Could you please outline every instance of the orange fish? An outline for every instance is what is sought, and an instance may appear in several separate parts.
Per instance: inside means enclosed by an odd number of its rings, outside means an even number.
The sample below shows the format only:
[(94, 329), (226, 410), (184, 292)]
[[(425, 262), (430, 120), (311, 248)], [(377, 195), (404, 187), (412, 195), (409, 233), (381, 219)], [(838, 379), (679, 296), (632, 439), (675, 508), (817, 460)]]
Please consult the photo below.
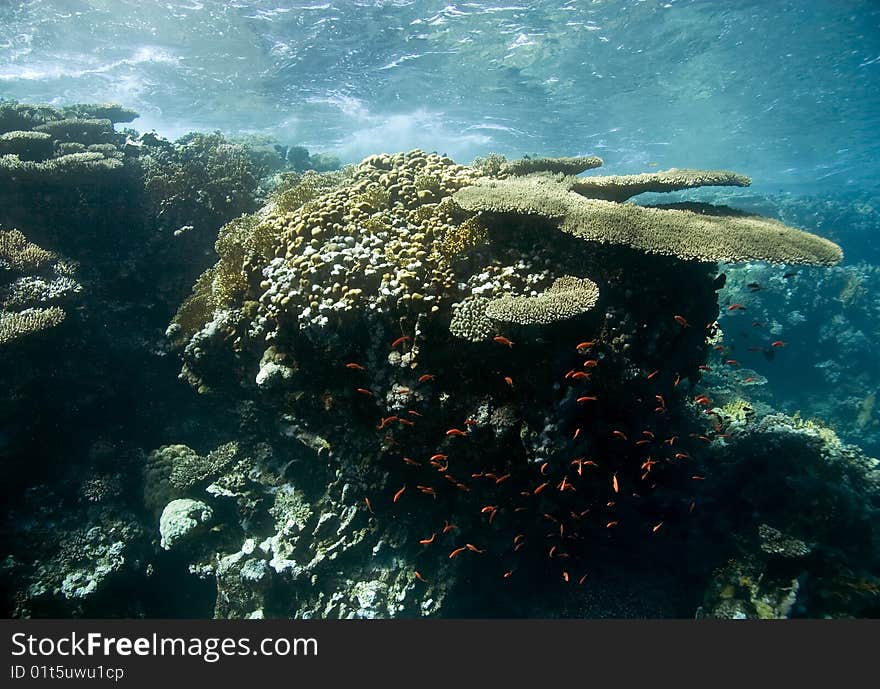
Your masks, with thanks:
[(788, 343), (782, 340), (777, 340), (772, 343), (771, 346), (775, 348), (779, 348), (786, 347)]
[(514, 342), (503, 336), (499, 335), (494, 337), (492, 341), (505, 345), (512, 349)]
[(546, 469), (548, 468), (549, 464), (548, 462), (544, 462), (541, 466), (539, 470), (540, 474), (546, 476)]
[(423, 415), (417, 411), (413, 410), (408, 410), (408, 412), (407, 413), (413, 416), (420, 417), (424, 416)]
[(449, 559), (454, 559), (461, 553), (468, 549), (467, 548), (466, 546), (462, 546), (453, 550), (449, 555)]
[(374, 510), (373, 509), (370, 501), (369, 498), (365, 497), (364, 500), (366, 506), (370, 512), (374, 514)]
[(538, 486), (538, 487), (534, 489), (533, 494), (536, 495), (540, 494), (549, 484), (549, 482), (543, 482), (543, 483)]
[(690, 458), (690, 454), (683, 452), (679, 452), (674, 455), (676, 459), (686, 459)]
[(570, 576), (569, 578), (569, 574), (567, 571), (563, 571), (562, 574), (562, 576), (565, 582), (569, 582)]
[(442, 533), (445, 535), (447, 533), (452, 530), (459, 528), (455, 525), (450, 523), (446, 520), (444, 520), (444, 525)]
[(466, 436), (467, 432), (457, 428), (453, 428), (446, 431), (446, 436)]
[(503, 574), (503, 578), (505, 578), (506, 579), (511, 577), (513, 573), (512, 571), (507, 571)]
[(652, 532), (655, 533), (662, 527), (663, 523), (662, 521), (652, 527)]
[(431, 456), (430, 459), (432, 462), (445, 460), (447, 459), (447, 455), (438, 453)]
[(698, 368), (699, 369), (703, 371), (710, 372), (711, 370), (711, 368), (709, 366), (705, 365), (699, 365)]
[(729, 311), (742, 310), (746, 310), (746, 309), (743, 305), (738, 303), (735, 303), (727, 307), (728, 312)]
[(616, 521), (611, 521), (606, 524), (606, 528), (611, 528), (617, 525), (618, 525), (619, 522), (615, 520)]
[(406, 487), (405, 483), (404, 485), (400, 490), (395, 493), (393, 499), (393, 501), (395, 504), (404, 492), (406, 488)]
[(373, 392), (369, 390), (361, 388), (356, 388), (356, 392), (363, 395), (368, 396), (374, 396)]
[(418, 379), (418, 383), (422, 383), (434, 380), (436, 376), (432, 374), (422, 374)]
[(509, 376), (505, 376), (504, 379), (508, 386), (513, 387), (514, 387), (513, 379)]
[(502, 483), (511, 477), (511, 473), (508, 473), (504, 475), (499, 477), (495, 480), (495, 483), (498, 484)]
[(420, 581), (424, 583), (428, 583), (426, 579), (416, 570), (414, 570), (414, 576)]
[(403, 336), (394, 340), (391, 344), (391, 348), (394, 348), (401, 344), (402, 344), (410, 340), (410, 336)]
[(595, 359), (590, 359), (585, 361), (584, 361), (582, 366), (585, 368), (590, 368), (597, 367), (599, 363), (599, 361)]
[(577, 372), (571, 375), (573, 380), (577, 380), (590, 379), (591, 377), (589, 373), (583, 372)]
[(578, 580), (578, 584), (581, 585), (584, 583), (587, 577), (587, 574), (585, 574)]
[(700, 475), (693, 475), (690, 477), (694, 480), (705, 480), (705, 477)]
[(345, 367), (349, 369), (362, 371), (367, 369), (365, 369), (365, 367), (357, 363), (351, 362), (353, 363), (349, 363), (345, 364)]
[(421, 466), (421, 463), (408, 457), (403, 457), (403, 461), (407, 464), (413, 466)]
[(434, 541), (436, 536), (436, 532), (432, 534), (430, 538), (423, 539), (418, 542), (421, 544), (426, 545), (430, 544)]
[(375, 428), (379, 429), (383, 429), (390, 422), (398, 420), (398, 416), (391, 416), (381, 419), (379, 425)]
[(474, 545), (469, 543), (467, 543), (465, 547), (469, 550), (476, 553), (481, 554), (486, 553), (485, 549), (480, 549)]
[(688, 322), (683, 316), (679, 315), (674, 315), (674, 319), (677, 323), (683, 327), (690, 327)]
[(651, 373), (647, 375), (646, 379), (649, 380), (653, 379), (655, 377), (659, 374), (659, 370), (656, 370)]
[(408, 426), (415, 426), (414, 422), (408, 419), (402, 418), (397, 418), (398, 423)]
[(615, 472), (612, 477), (612, 484), (614, 492), (617, 493), (619, 492), (619, 486), (616, 472)]
[(425, 494), (432, 496), (436, 499), (437, 495), (436, 490), (432, 487), (421, 485), (417, 485), (418, 490)]
[(613, 429), (612, 434), (613, 435), (624, 440), (628, 440), (627, 436), (621, 431), (619, 430), (614, 430)]
[(598, 400), (598, 396), (583, 396), (576, 399), (577, 403), (583, 403), (589, 401), (596, 401)]
[(596, 344), (596, 341), (586, 341), (578, 344), (576, 347), (577, 351), (588, 349), (592, 347)]
[(724, 362), (724, 363), (728, 365), (734, 366), (738, 366), (739, 364), (738, 360), (733, 359), (729, 359)]

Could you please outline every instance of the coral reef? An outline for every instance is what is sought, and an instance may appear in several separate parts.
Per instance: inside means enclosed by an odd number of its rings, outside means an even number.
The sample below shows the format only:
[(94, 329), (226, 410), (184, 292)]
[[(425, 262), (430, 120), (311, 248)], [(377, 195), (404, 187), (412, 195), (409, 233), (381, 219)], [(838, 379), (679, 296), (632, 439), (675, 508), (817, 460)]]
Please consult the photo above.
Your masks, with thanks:
[[(533, 615), (529, 605), (511, 603), (523, 584), (538, 577), (558, 582), (557, 611), (578, 609), (577, 589), (594, 578), (619, 587), (613, 570), (634, 546), (651, 553), (644, 567), (671, 573), (678, 562), (706, 557), (694, 577), (740, 552), (697, 516), (717, 502), (725, 475), (718, 458), (736, 465), (759, 430), (745, 430), (756, 416), (745, 402), (714, 410), (707, 395), (696, 394), (716, 332), (718, 278), (714, 262), (756, 258), (829, 264), (840, 260), (839, 248), (825, 240), (762, 218), (712, 210), (706, 215), (585, 199), (546, 173), (508, 176), (502, 162), (467, 169), (435, 154), (411, 153), (373, 156), (321, 186), (310, 179), (301, 208), (271, 202), (250, 220), (224, 228), (219, 262), (205, 274), (168, 332), (183, 351), (183, 376), (201, 392), (248, 401), (276, 426), (265, 438), (275, 449), (184, 496), (211, 506), (219, 535), (189, 545), (190, 569), (216, 582), (218, 616), (375, 616), (455, 614), (467, 583), (485, 592), (485, 604)], [(765, 509), (757, 535), (756, 557), (800, 559), (833, 543), (838, 523), (811, 539)], [(772, 605), (777, 615), (794, 609), (819, 610), (794, 587)], [(853, 495), (853, 514), (870, 514), (875, 488)], [(741, 181), (729, 174), (688, 174), (682, 184)], [(835, 554), (815, 574), (818, 580), (843, 566)], [(619, 602), (593, 600), (591, 614), (620, 609)], [(622, 236), (623, 219), (635, 218), (647, 228)], [(323, 570), (323, 562), (337, 558), (343, 577)], [(821, 489), (826, 477), (816, 477), (814, 488), (823, 499), (836, 500)], [(649, 247), (644, 244), (648, 226), (662, 229)], [(175, 463), (192, 465), (193, 455), (177, 452)], [(381, 574), (364, 580), (366, 560)], [(303, 573), (311, 575), (312, 590), (302, 589)], [(219, 566), (208, 560), (214, 551), (222, 552)], [(273, 501), (258, 499), (270, 484)], [(744, 387), (762, 388), (757, 374)], [(678, 600), (679, 611), (700, 600)], [(281, 472), (275, 457), (290, 458)], [(654, 189), (672, 181), (653, 178)]]

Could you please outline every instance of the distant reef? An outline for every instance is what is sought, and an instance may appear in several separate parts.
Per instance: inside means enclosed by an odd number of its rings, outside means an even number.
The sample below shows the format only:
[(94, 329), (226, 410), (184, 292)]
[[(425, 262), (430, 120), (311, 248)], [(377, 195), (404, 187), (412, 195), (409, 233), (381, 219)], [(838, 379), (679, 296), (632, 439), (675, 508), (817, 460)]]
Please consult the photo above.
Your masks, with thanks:
[[(510, 160), (494, 154), (465, 166), (433, 152), (380, 153), (351, 166), (267, 139), (235, 140), (215, 131), (172, 140), (115, 127), (136, 115), (117, 105), (36, 106), (0, 102), (0, 381), (9, 392), (0, 403), (0, 464), (6, 511), (1, 574), (7, 616), (310, 618), (467, 617), (717, 617), (750, 618), (876, 616), (880, 612), (877, 514), (880, 465), (823, 423), (774, 407), (766, 375), (746, 371), (729, 351), (739, 304), (728, 301), (732, 288), (753, 293), (751, 274), (772, 285), (774, 271), (813, 271), (816, 286), (835, 284), (843, 255), (838, 244), (770, 217), (694, 200), (647, 204), (639, 196), (698, 188), (749, 186), (749, 178), (733, 171), (676, 169), (635, 175), (598, 176), (596, 156)], [(873, 400), (864, 398), (858, 419), (872, 428)], [(864, 298), (859, 283), (840, 289), (855, 303)], [(759, 318), (785, 317), (772, 312), (769, 300)]]

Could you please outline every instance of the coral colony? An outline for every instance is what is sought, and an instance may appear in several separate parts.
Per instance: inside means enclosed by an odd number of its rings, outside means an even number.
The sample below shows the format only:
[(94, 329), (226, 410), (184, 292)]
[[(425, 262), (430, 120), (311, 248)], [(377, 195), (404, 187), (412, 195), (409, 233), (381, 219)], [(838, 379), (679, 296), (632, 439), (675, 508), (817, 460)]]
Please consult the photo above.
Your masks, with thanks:
[[(263, 206), (227, 217), (214, 246), (219, 259), (200, 276), (166, 332), (182, 363), (180, 377), (206, 398), (227, 400), (240, 419), (207, 454), (182, 444), (161, 445), (142, 461), (144, 510), (155, 532), (155, 552), (174, 551), (194, 574), (215, 586), (217, 616), (376, 617), (457, 614), (470, 595), (493, 600), (496, 613), (517, 615), (664, 614), (663, 607), (627, 609), (627, 589), (656, 586), (650, 576), (682, 570), (702, 615), (774, 618), (791, 614), (805, 578), (821, 591), (801, 614), (837, 614), (858, 609), (851, 596), (873, 594), (872, 555), (870, 521), (876, 507), (878, 466), (824, 427), (775, 413), (756, 420), (747, 400), (729, 393), (720, 402), (702, 380), (728, 370), (744, 385), (767, 382), (727, 354), (719, 315), (747, 307), (719, 304), (719, 264), (837, 265), (843, 256), (837, 244), (775, 220), (709, 204), (675, 203), (644, 206), (628, 201), (637, 195), (707, 186), (748, 186), (749, 178), (733, 172), (679, 169), (625, 176), (577, 176), (603, 164), (599, 157), (506, 159), (493, 155), (465, 167), (442, 155), (417, 151), (373, 156), (339, 171), (302, 173), (267, 197)], [(160, 179), (178, 150), (112, 128), (132, 115), (115, 106), (77, 106), (69, 111), (7, 105), (0, 137), (0, 173), (7, 184), (106, 184), (127, 158), (141, 161), (166, 216), (182, 206), (168, 199), (182, 187)], [(14, 229), (0, 231), (0, 345), (49, 334), (82, 295), (75, 266)], [(104, 544), (103, 568), (65, 580), (63, 596), (85, 597), (123, 566), (106, 549), (128, 547), (122, 535)], [(550, 591), (541, 602), (523, 600), (535, 585)], [(765, 348), (782, 352), (787, 342), (777, 338)], [(241, 185), (243, 199), (257, 184)]]

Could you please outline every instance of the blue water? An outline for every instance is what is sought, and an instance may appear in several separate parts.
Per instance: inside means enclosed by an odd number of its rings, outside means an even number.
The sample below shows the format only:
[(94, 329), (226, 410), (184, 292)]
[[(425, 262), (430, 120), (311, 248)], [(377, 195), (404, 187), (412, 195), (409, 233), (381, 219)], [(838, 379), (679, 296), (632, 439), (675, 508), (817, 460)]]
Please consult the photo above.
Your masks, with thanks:
[(615, 172), (643, 171), (648, 165), (733, 168), (752, 175), (756, 189), (876, 188), (880, 138), (880, 5), (852, 0), (737, 0), (470, 2), (383, 0), (348, 2), (243, 2), (104, 0), (0, 2), (0, 95), (30, 102), (120, 101), (142, 113), (134, 128), (176, 136), (192, 129), (265, 132), (308, 147), (335, 152), (348, 162), (380, 150), (436, 149), (464, 162), (484, 153), (600, 154)]
[[(44, 277), (75, 269), (79, 292), (71, 293), (64, 323), (0, 353), (0, 419), (1, 551), (0, 602), (11, 616), (332, 616), (695, 616), (747, 616), (732, 603), (748, 600), (748, 616), (880, 616), (877, 458), (880, 454), (880, 182), (880, 2), (848, 0), (556, 0), (482, 2), (418, 1), (0, 0), (0, 101), (54, 104), (116, 102), (140, 115), (105, 135), (119, 168), (108, 177), (38, 181), (0, 167), (0, 231), (15, 229), (71, 263), (40, 268)], [(700, 307), (675, 347), (689, 338), (720, 312), (699, 382), (665, 371), (649, 388), (648, 358), (614, 374), (645, 391), (595, 421), (584, 413), (585, 434), (558, 431), (563, 476), (618, 455), (600, 432), (640, 448), (656, 421), (658, 455), (701, 462), (648, 498), (618, 487), (616, 469), (576, 496), (533, 459), (554, 427), (541, 408), (569, 378), (547, 373), (572, 357), (576, 341), (545, 339), (480, 350), (466, 341), (432, 352), (439, 369), (398, 389), (451, 379), (451, 407), (407, 411), (443, 428), (436, 448), (428, 431), (412, 440), (423, 460), (471, 432), (443, 430), (470, 422), (502, 429), (479, 448), (487, 464), (472, 468), (493, 495), (560, 500), (559, 544), (590, 510), (600, 528), (587, 539), (589, 585), (566, 598), (588, 575), (538, 550), (521, 581), (550, 570), (555, 589), (498, 587), (516, 568), (499, 545), (503, 526), (476, 532), (502, 560), (451, 578), (451, 589), (430, 594), (408, 579), (410, 568), (440, 584), (453, 556), (422, 548), (432, 543), (474, 559), (465, 520), (487, 527), (478, 493), (444, 502), (417, 493), (411, 463), (370, 464), (409, 431), (376, 391), (411, 373), (389, 354), (365, 357), (382, 337), (401, 346), (422, 336), (403, 324), (364, 319), (365, 348), (339, 354), (346, 333), (325, 350), (267, 339), (259, 329), (233, 340), (235, 326), (201, 319), (183, 356), (167, 326), (198, 276), (218, 259), (212, 250), (220, 226), (259, 207), (303, 169), (276, 153), (296, 145), (352, 164), (375, 153), (425, 149), (467, 164), (485, 155), (602, 156), (601, 175), (681, 168), (730, 169), (752, 177), (752, 186), (639, 195), (636, 204), (700, 200), (769, 216), (839, 243), (845, 258), (837, 267), (718, 263), (718, 269), (668, 261), (653, 278), (641, 262), (609, 267), (601, 290), (634, 312), (602, 311), (601, 348), (638, 322), (669, 339), (673, 314)], [(184, 490), (215, 506), (216, 520), (180, 552), (159, 546), (159, 516), (171, 503), (172, 466), (185, 474), (203, 461), (212, 467)], [(290, 540), (288, 513), (310, 525), (295, 554), (280, 551), (274, 595), (261, 599), (269, 536)], [(239, 314), (250, 314), (274, 273), (251, 254), (223, 256), (249, 290)], [(212, 564), (248, 546), (243, 593), (219, 597)], [(318, 587), (283, 573), (314, 548)], [(340, 562), (324, 561), (319, 526), (347, 541)], [(327, 601), (374, 579), (387, 589), (364, 589), (339, 608)], [(253, 381), (263, 374), (286, 392), (282, 405)], [(12, 269), (0, 260), (0, 299), (10, 290)], [(760, 569), (785, 548), (796, 564)], [(725, 406), (724, 427), (700, 406)], [(642, 395), (662, 405), (641, 419)], [(393, 418), (400, 436), (376, 436)], [(204, 353), (210, 366), (180, 371)], [(620, 500), (622, 520), (601, 516)], [(462, 535), (442, 528), (461, 517)], [(209, 389), (210, 373), (230, 388)], [(413, 485), (398, 504), (404, 479)]]

